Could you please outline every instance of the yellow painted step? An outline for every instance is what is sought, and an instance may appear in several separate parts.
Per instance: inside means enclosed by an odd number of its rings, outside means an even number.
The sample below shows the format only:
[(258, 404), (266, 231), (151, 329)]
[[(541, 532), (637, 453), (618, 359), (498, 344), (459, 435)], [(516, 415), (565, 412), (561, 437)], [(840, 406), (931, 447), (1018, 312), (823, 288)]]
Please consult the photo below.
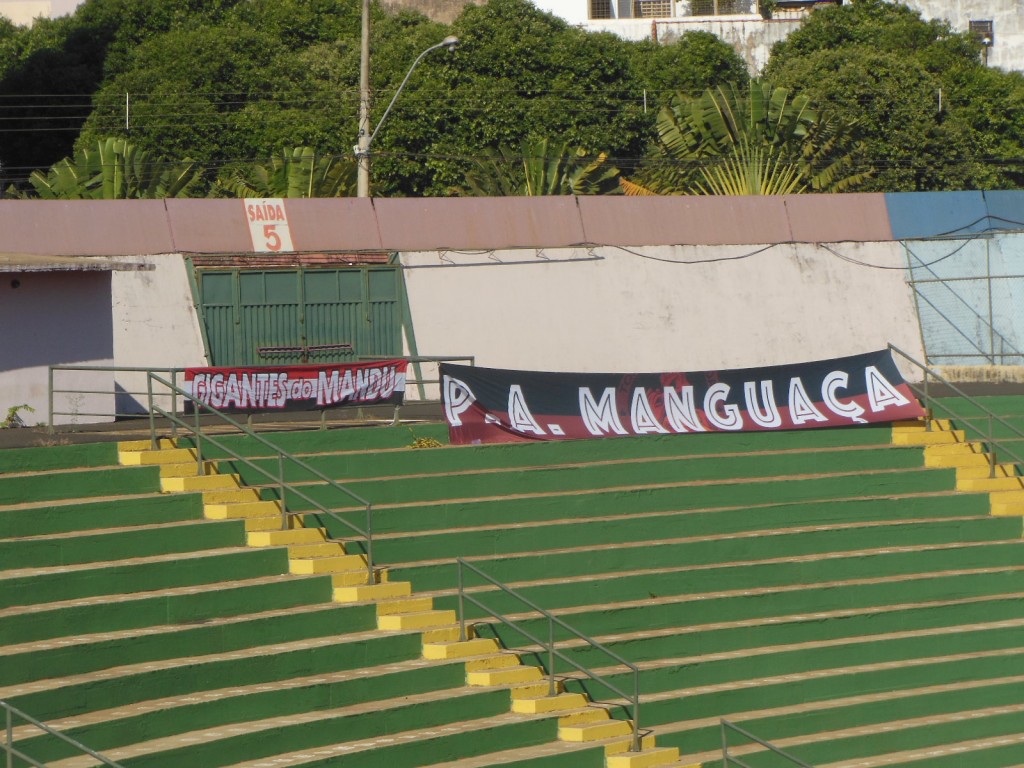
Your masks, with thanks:
[(333, 593), (335, 602), (349, 603), (399, 597), (412, 594), (411, 583), (402, 581), (354, 586), (336, 587)]
[(971, 440), (967, 442), (940, 444), (925, 446), (924, 450), (926, 455), (931, 454), (966, 453), (972, 453), (983, 454), (987, 453), (986, 444), (978, 440)]
[(639, 752), (623, 752), (618, 754), (606, 756), (606, 768), (655, 768), (659, 766), (668, 765), (679, 761), (679, 750), (675, 748), (654, 748), (652, 749), (645, 749)]
[(948, 431), (952, 429), (952, 423), (950, 419), (933, 419), (926, 423), (925, 419), (915, 419), (911, 420), (907, 420), (892, 422), (893, 432), (916, 432), (925, 431), (927, 425), (934, 431)]
[[(160, 464), (160, 477), (181, 477), (194, 476), (199, 474), (198, 463), (194, 461), (184, 463)], [(215, 461), (204, 461), (204, 474), (216, 474), (218, 470), (218, 463)]]
[[(990, 475), (990, 469), (987, 464), (983, 466), (969, 467), (956, 467), (956, 473), (957, 481), (968, 479), (988, 478)], [(1017, 477), (1016, 466), (1008, 463), (998, 463), (993, 466), (991, 474), (997, 477)]]
[(327, 557), (341, 555), (345, 555), (345, 549), (343, 543), (336, 541), (325, 541), (322, 536), (319, 541), (312, 541), (293, 544), (288, 546), (288, 554), (290, 558), (297, 559), (301, 559)]
[(433, 599), (429, 597), (404, 597), (398, 599), (378, 601), (376, 608), (379, 616), (430, 611), (433, 610)]
[(521, 659), (515, 653), (502, 653), (496, 655), (477, 658), (471, 658), (466, 661), (466, 666), (467, 672), (472, 672), (507, 668), (521, 666)]
[(512, 699), (512, 712), (522, 714), (540, 714), (551, 713), (582, 708), (586, 706), (587, 700), (583, 694), (575, 693), (562, 693), (557, 695), (532, 698)]
[[(424, 630), (422, 634), (422, 640), (424, 644), (439, 643), (446, 643), (458, 641), (460, 636), (460, 628), (456, 625)], [(472, 626), (467, 626), (466, 629), (467, 634), (471, 639), (475, 637)]]
[(957, 483), (957, 490), (968, 492), (989, 492), (1010, 491), (1021, 490), (1024, 486), (1021, 482), (1022, 478), (1018, 477), (1002, 477), (986, 478), (966, 478), (962, 480), (958, 478)]
[(456, 620), (455, 610), (435, 610), (415, 613), (382, 616), (378, 617), (378, 629), (383, 630), (414, 630), (439, 627), (454, 624)]
[[(127, 452), (151, 450), (154, 449), (149, 439), (138, 440), (120, 441), (117, 444), (119, 452)], [(157, 439), (157, 450), (162, 449), (175, 448), (176, 444), (174, 440), (163, 438)]]
[(224, 490), (215, 490), (207, 491), (202, 494), (204, 504), (241, 503), (239, 502), (259, 501), (260, 497), (258, 492), (255, 488), (241, 487), (237, 487)]
[(248, 533), (278, 531), (282, 530), (282, 517), (278, 514), (273, 516), (252, 518), (243, 518), (245, 531)]
[(247, 535), (247, 545), (257, 547), (309, 544), (315, 544), (324, 541), (325, 533), (324, 529), (318, 528), (295, 528), (293, 529), (253, 532)]
[(289, 561), (289, 572), (293, 574), (328, 574), (361, 570), (366, 571), (367, 567), (365, 555), (332, 555), (334, 556), (294, 559)]
[[(335, 588), (345, 588), (359, 586), (365, 586), (370, 584), (368, 570), (364, 567), (359, 570), (336, 573), (331, 574), (332, 584)], [(389, 583), (389, 571), (385, 568), (375, 568), (376, 583)], [(347, 602), (347, 600), (340, 600), (337, 596), (334, 598), (336, 602)]]
[(990, 460), (988, 455), (969, 452), (961, 453), (931, 454), (925, 453), (925, 466), (931, 468), (981, 467), (988, 467)]
[(610, 719), (610, 712), (602, 706), (597, 705), (593, 705), (577, 710), (572, 710), (558, 716), (557, 720), (559, 727), (566, 727), (581, 724), (603, 722)]
[[(550, 696), (551, 685), (550, 681), (545, 677), (540, 680), (534, 681), (513, 686), (509, 689), (512, 699), (532, 699), (546, 697)], [(553, 682), (556, 694), (564, 692), (564, 686), (561, 681), (557, 680)]]
[[(605, 752), (606, 756), (622, 754), (628, 752), (632, 747), (634, 739), (630, 738), (626, 740), (618, 740), (611, 742), (605, 746)], [(650, 750), (656, 748), (655, 736), (649, 733), (645, 735), (642, 734), (639, 743), (640, 750)]]
[(558, 738), (563, 741), (574, 742), (587, 742), (631, 735), (633, 731), (631, 722), (624, 720), (615, 720), (610, 718), (602, 722), (587, 723), (568, 726), (560, 726), (558, 730)]
[(471, 686), (501, 686), (532, 682), (543, 679), (543, 672), (539, 667), (526, 665), (498, 669), (467, 672), (467, 684)]
[(119, 452), (119, 461), (122, 465), (131, 466), (147, 465), (178, 464), (189, 462), (196, 462), (196, 455), (193, 449), (181, 448), (167, 448), (156, 450), (143, 450)]
[(245, 502), (210, 504), (204, 504), (204, 516), (209, 519), (238, 519), (248, 517), (258, 517), (281, 516), (280, 504), (276, 501), (247, 501)]
[[(500, 647), (496, 640), (489, 638), (475, 638), (463, 641), (432, 643), (425, 642), (423, 648), (423, 658), (435, 660), (465, 658), (475, 656), (481, 656), (500, 652)], [(454, 612), (452, 612), (453, 622), (455, 621)]]
[(1020, 500), (1003, 500), (997, 498), (1003, 496), (1011, 496), (1016, 495), (1012, 492), (1007, 493), (996, 493), (991, 495), (990, 502), (991, 506), (990, 509), (992, 516), (1024, 516), (1024, 501)]
[(198, 491), (225, 490), (239, 487), (238, 476), (233, 474), (219, 474), (202, 476), (175, 478), (161, 478), (161, 488), (164, 493)]
[(964, 431), (960, 430), (947, 431), (894, 432), (892, 436), (892, 444), (899, 446), (922, 446), (938, 444), (964, 442), (966, 438)]

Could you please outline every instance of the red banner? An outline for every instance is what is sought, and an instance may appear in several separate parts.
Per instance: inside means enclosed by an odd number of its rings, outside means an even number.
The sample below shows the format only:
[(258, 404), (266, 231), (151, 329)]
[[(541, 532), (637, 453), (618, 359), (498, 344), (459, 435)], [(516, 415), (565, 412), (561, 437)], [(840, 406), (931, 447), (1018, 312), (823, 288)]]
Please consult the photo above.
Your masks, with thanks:
[(818, 428), (918, 418), (925, 414), (886, 350), (857, 356), (801, 364), (749, 369), (679, 373), (622, 374), (545, 373), (491, 369), (443, 364), (441, 370), (444, 407), (452, 444), (459, 444), (732, 431), (755, 431)]
[(350, 364), (253, 367), (211, 367), (186, 369), (184, 388), (193, 399), (221, 410), (246, 412), (292, 410), (316, 410), (354, 404), (401, 404), (404, 400), (407, 360), (392, 360)]

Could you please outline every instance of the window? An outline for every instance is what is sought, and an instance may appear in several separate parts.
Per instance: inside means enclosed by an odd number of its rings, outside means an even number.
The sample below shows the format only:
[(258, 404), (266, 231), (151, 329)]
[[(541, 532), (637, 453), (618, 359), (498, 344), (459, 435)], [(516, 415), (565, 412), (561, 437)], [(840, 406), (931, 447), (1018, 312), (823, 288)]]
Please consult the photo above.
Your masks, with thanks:
[(613, 18), (612, 11), (612, 0), (590, 0), (590, 19), (608, 19)]
[(994, 43), (994, 32), (992, 20), (971, 20), (969, 23), (969, 34), (977, 40), (985, 47), (991, 47)]
[(647, 18), (668, 17), (672, 16), (672, 0), (634, 0), (633, 5), (633, 14), (634, 18)]

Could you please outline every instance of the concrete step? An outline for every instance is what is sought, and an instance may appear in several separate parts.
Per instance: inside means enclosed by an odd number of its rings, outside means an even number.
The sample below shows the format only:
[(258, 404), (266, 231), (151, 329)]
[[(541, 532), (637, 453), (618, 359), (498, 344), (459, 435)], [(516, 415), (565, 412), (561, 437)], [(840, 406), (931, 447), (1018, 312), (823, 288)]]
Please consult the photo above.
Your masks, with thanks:
[(331, 555), (333, 556), (291, 559), (289, 563), (289, 571), (294, 574), (330, 574), (354, 571), (365, 571), (367, 567), (366, 557), (362, 555)]
[(492, 654), (498, 653), (501, 649), (497, 641), (490, 638), (476, 638), (463, 641), (424, 643), (423, 652), (424, 658), (437, 660), (462, 658)]
[(378, 629), (395, 631), (402, 630), (415, 630), (441, 627), (455, 624), (457, 620), (455, 610), (433, 610), (413, 613), (379, 616), (378, 621)]
[(237, 475), (231, 474), (217, 474), (189, 477), (161, 478), (161, 491), (168, 493), (172, 493), (196, 491), (229, 490), (239, 488), (239, 480)]
[(335, 587), (333, 594), (334, 601), (344, 603), (361, 602), (405, 596), (412, 594), (411, 582), (387, 582), (385, 583), (367, 584), (339, 587)]
[(164, 448), (166, 449), (150, 450), (120, 451), (118, 455), (119, 461), (122, 465), (131, 466), (173, 464), (196, 462), (196, 455), (193, 449), (183, 448)]

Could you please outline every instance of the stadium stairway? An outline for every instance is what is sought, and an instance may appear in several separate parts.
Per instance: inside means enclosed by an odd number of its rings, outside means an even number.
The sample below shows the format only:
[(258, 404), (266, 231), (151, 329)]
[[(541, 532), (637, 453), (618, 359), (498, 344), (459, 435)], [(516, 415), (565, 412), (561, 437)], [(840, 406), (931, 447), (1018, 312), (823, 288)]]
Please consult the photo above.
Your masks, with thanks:
[[(186, 439), (151, 453), (145, 445), (55, 447), (0, 455), (0, 697), (128, 766), (532, 766), (696, 766), (720, 762), (719, 717), (727, 717), (817, 766), (1024, 764), (1024, 651), (1017, 641), (1024, 623), (1020, 504), (1017, 471), (998, 463), (994, 482), (985, 449), (941, 421), (927, 431), (921, 424), (783, 433), (699, 435), (420, 450), (409, 447), (413, 437), (444, 439), (439, 426), (277, 434), (273, 440), (374, 503), (375, 557), (386, 566), (380, 584), (367, 585), (364, 553), (343, 527), (288, 500), (294, 527), (284, 531), (275, 488), (261, 486), (259, 474), (205, 446), (202, 478)], [(558, 666), (559, 693), (548, 697), (543, 654), (489, 615), (501, 612), (544, 637), (547, 622), (506, 594), (469, 579), (467, 588), (487, 609), (468, 608), (471, 638), (460, 643), (455, 619), (459, 556), (640, 667), (642, 752), (628, 753), (632, 716), (617, 692)], [(626, 691), (633, 679), (584, 642), (560, 634), (559, 650)], [(19, 746), (54, 766), (92, 766), (53, 738), (18, 730)], [(246, 437), (230, 443), (257, 463), (277, 461)], [(290, 479), (317, 495), (321, 489), (298, 469)], [(363, 509), (341, 511), (358, 523)]]

